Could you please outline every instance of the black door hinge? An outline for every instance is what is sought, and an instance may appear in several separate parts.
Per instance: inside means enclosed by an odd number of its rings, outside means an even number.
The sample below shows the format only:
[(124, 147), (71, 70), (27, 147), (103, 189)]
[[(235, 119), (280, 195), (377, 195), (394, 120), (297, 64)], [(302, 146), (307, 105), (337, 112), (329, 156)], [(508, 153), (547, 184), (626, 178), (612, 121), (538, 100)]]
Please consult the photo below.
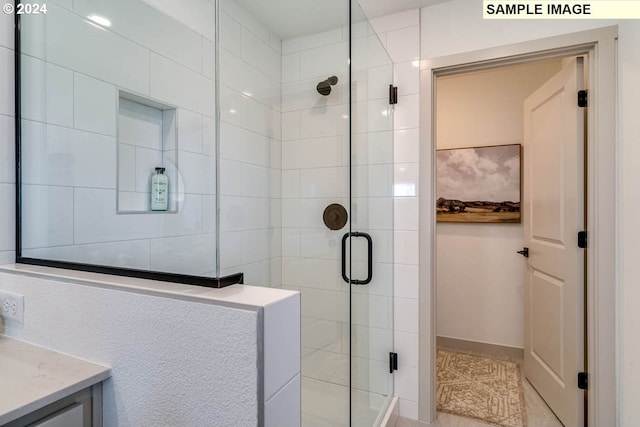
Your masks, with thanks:
[(588, 374), (585, 372), (579, 372), (578, 375), (578, 388), (582, 390), (587, 390), (588, 388)]
[(578, 247), (581, 248), (587, 248), (588, 241), (587, 238), (587, 231), (582, 231), (578, 232)]
[(391, 84), (389, 87), (389, 104), (393, 105), (398, 103), (398, 88), (395, 86)]
[(577, 99), (578, 101), (578, 106), (581, 107), (587, 107), (588, 101), (588, 95), (587, 90), (579, 90)]
[(398, 369), (398, 354), (394, 352), (390, 352), (389, 355), (389, 370), (391, 374), (396, 370)]

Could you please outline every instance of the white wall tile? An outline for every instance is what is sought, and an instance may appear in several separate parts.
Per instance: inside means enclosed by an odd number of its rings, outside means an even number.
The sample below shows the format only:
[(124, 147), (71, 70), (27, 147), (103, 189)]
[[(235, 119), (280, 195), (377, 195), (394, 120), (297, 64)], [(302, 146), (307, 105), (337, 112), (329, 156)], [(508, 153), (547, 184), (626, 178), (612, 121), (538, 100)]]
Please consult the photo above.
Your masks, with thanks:
[(299, 198), (301, 193), (301, 172), (298, 168), (294, 170), (286, 170), (282, 171), (282, 198)]
[[(319, 81), (316, 79), (297, 81), (283, 84), (281, 88), (282, 92), (282, 111), (293, 111), (312, 108), (322, 108), (331, 105), (339, 104), (343, 102), (343, 96), (344, 92), (349, 92), (344, 83), (345, 77), (341, 74), (337, 76), (339, 80), (337, 84), (331, 87), (332, 91), (328, 96), (323, 96), (319, 94), (316, 87)], [(388, 94), (388, 82), (385, 88)]]
[[(242, 232), (242, 263), (247, 264), (265, 260), (270, 258), (272, 253), (272, 241), (276, 239), (276, 233), (270, 229), (264, 229), (260, 230), (251, 230)], [(280, 235), (278, 231), (277, 235), (277, 239), (280, 240)]]
[(419, 254), (418, 233), (415, 231), (401, 231), (397, 230), (394, 239), (394, 248), (395, 262), (402, 264), (410, 264), (417, 265), (419, 262)]
[(366, 133), (362, 133), (353, 135), (352, 142), (352, 164), (358, 165), (387, 164), (393, 162), (393, 153), (395, 144), (394, 135), (391, 131), (382, 131), (384, 132)]
[(334, 352), (342, 352), (342, 334), (343, 324), (336, 322), (302, 317), (301, 344), (303, 348), (317, 349)]
[(240, 52), (228, 52), (222, 48), (220, 55), (220, 80), (221, 84), (233, 89), (238, 92), (254, 97), (264, 103), (270, 95), (270, 81), (269, 76), (260, 69), (241, 59), (237, 56)]
[(409, 95), (399, 96), (398, 104), (395, 105), (394, 120), (394, 128), (397, 130), (411, 128), (419, 128), (419, 95), (413, 94), (415, 95)]
[[(352, 325), (352, 334), (351, 338), (352, 346), (352, 356), (367, 359), (371, 359), (388, 363), (389, 357), (389, 352), (393, 350), (394, 340), (394, 334), (392, 329), (385, 329), (359, 325)], [(383, 370), (384, 374), (388, 374), (388, 370)]]
[(220, 9), (228, 14), (232, 17), (244, 27), (250, 30), (265, 42), (270, 41), (270, 30), (262, 24), (259, 20), (241, 7), (233, 0), (222, 0), (220, 3)]
[(300, 72), (300, 53), (296, 53), (292, 54), (282, 55), (282, 79), (283, 83), (295, 81), (300, 80), (301, 75)]
[(118, 144), (118, 189), (121, 191), (136, 191), (136, 164), (135, 147), (123, 144)]
[(0, 159), (4, 159), (5, 163), (0, 170), (0, 183), (14, 183), (16, 178), (15, 173), (15, 143), (15, 121), (12, 117), (0, 115), (0, 142)]
[(300, 347), (300, 295), (296, 295), (279, 302), (265, 307), (264, 312), (264, 391), (265, 399), (268, 400), (281, 388), (300, 373)]
[[(150, 194), (151, 190), (150, 179), (155, 173), (155, 168), (162, 166), (163, 162), (162, 151), (135, 147), (135, 190), (139, 192)], [(176, 183), (175, 180), (170, 178), (169, 187), (173, 187)]]
[(241, 232), (222, 232), (220, 236), (220, 257), (221, 269), (241, 265), (242, 263), (242, 236)]
[(419, 338), (418, 334), (399, 331), (394, 332), (394, 347), (399, 356), (399, 365), (418, 368), (419, 366)]
[(399, 412), (400, 416), (406, 418), (416, 420), (418, 419), (418, 405), (417, 401), (408, 400), (404, 399), (399, 399)]
[(215, 112), (215, 88), (214, 81), (178, 64), (151, 52), (150, 57), (150, 95), (163, 102), (176, 105), (213, 117)]
[[(109, 30), (137, 43), (174, 61), (199, 72), (202, 70), (202, 36), (175, 18), (176, 15), (168, 15), (153, 7), (140, 1), (132, 2), (107, 2), (96, 0), (75, 0), (75, 13), (85, 17), (94, 14), (107, 17), (111, 20), (112, 24)], [(202, 13), (205, 11), (194, 11), (194, 13)]]
[(301, 138), (325, 137), (329, 136), (344, 135), (348, 134), (348, 122), (347, 118), (349, 113), (347, 105), (337, 105), (324, 108), (317, 108), (301, 111)]
[[(342, 232), (323, 229), (301, 229), (301, 256), (305, 258), (313, 258), (337, 260), (340, 258), (341, 250), (341, 244)], [(333, 267), (336, 264), (328, 264)], [(331, 268), (332, 273), (335, 270)]]
[(282, 143), (283, 169), (299, 169), (329, 167), (334, 167), (341, 166), (342, 162), (342, 149), (340, 137), (330, 137), (328, 138), (317, 138), (300, 140), (288, 141)]
[[(282, 228), (282, 255), (285, 257), (295, 257), (300, 256), (301, 252), (301, 230), (296, 228), (295, 229), (289, 228)], [(284, 268), (283, 270), (283, 278), (284, 276)]]
[(266, 136), (237, 127), (226, 123), (221, 123), (221, 157), (256, 165), (269, 166), (269, 162), (271, 157), (271, 140)]
[(348, 43), (344, 42), (340, 42), (308, 50), (304, 50), (300, 52), (300, 79), (320, 78), (325, 79), (330, 76), (346, 72), (348, 68)]
[(419, 225), (418, 202), (418, 197), (402, 197), (400, 198), (395, 198), (393, 202), (394, 204), (394, 227), (396, 230), (413, 231), (419, 231)]
[(220, 190), (222, 195), (242, 196), (242, 163), (226, 159), (221, 159), (220, 164)]
[(242, 175), (241, 179), (242, 185), (242, 195), (252, 197), (269, 197), (271, 192), (270, 185), (271, 184), (270, 177), (270, 169), (262, 166), (246, 165), (242, 165), (241, 171)]
[(161, 271), (194, 275), (201, 275), (207, 272), (215, 270), (216, 257), (215, 259), (216, 241), (214, 235), (194, 235), (188, 236), (154, 239), (150, 240), (149, 244), (150, 248), (150, 268), (154, 271)]
[(419, 182), (419, 163), (396, 163), (394, 167), (394, 182), (393, 195), (396, 197), (413, 197), (419, 194), (418, 184)]
[(376, 295), (358, 294), (352, 294), (351, 306), (352, 310), (351, 315), (351, 320), (354, 324), (364, 326), (376, 328), (392, 329), (394, 325), (393, 306), (393, 300), (389, 297)]
[(242, 125), (244, 128), (262, 135), (278, 139), (281, 137), (281, 121), (280, 114), (261, 103), (250, 97), (242, 95)]
[(397, 163), (408, 163), (415, 162), (419, 157), (419, 128), (414, 128), (412, 129), (400, 129), (394, 131), (394, 161)]
[(418, 368), (402, 366), (395, 373), (395, 394), (402, 399), (414, 401), (418, 401)]
[(393, 165), (370, 165), (368, 166), (356, 166), (352, 168), (353, 189), (352, 193), (358, 197), (388, 197), (392, 195), (394, 182), (393, 175)]
[(342, 354), (318, 350), (303, 349), (302, 366), (302, 373), (303, 377), (316, 379), (325, 382), (347, 386), (349, 383), (349, 358), (347, 354)]
[(420, 31), (418, 25), (406, 28), (388, 32), (386, 46), (390, 55), (394, 62), (399, 62), (417, 59), (420, 57), (420, 44), (419, 33)]
[(242, 26), (227, 13), (225, 12), (221, 12), (219, 18), (220, 27), (219, 31), (220, 35), (220, 46), (230, 52), (234, 52), (238, 54), (241, 50), (242, 32)]
[(0, 81), (0, 114), (12, 116), (14, 115), (14, 102), (15, 98), (14, 77), (15, 74), (14, 69), (14, 54), (13, 50), (0, 47), (0, 75), (7, 76)]
[[(368, 402), (372, 407), (381, 408), (384, 402), (377, 402), (383, 395), (387, 395), (392, 391), (393, 376), (389, 375), (388, 368), (388, 360), (386, 362), (365, 358), (354, 358), (352, 361), (352, 386), (359, 391), (353, 399), (357, 401), (358, 395), (367, 392), (373, 393), (369, 397)], [(389, 350), (388, 348), (385, 354), (388, 358)]]
[(216, 186), (215, 157), (182, 151), (179, 151), (179, 169), (181, 174), (181, 178), (184, 183), (186, 193), (203, 194), (215, 194)]
[(303, 169), (300, 172), (300, 193), (302, 198), (313, 198), (348, 197), (349, 169), (345, 167), (339, 167), (337, 168), (325, 168)]
[[(46, 31), (45, 44), (47, 61), (102, 80), (126, 89), (145, 94), (149, 92), (149, 52), (142, 47), (122, 37), (101, 28), (97, 28), (80, 16), (74, 14), (52, 4), (46, 18)], [(69, 40), (73, 40), (75, 45), (71, 49), (69, 45)]]
[(412, 9), (393, 14), (371, 19), (371, 24), (377, 33), (384, 33), (412, 26), (419, 26), (419, 9)]
[(394, 296), (400, 298), (419, 299), (419, 269), (417, 265), (394, 264)]
[(21, 76), (22, 88), (21, 96), (22, 118), (29, 119), (73, 128), (74, 119), (73, 115), (74, 107), (73, 103), (74, 89), (73, 72), (26, 55), (22, 55), (21, 62)]
[(355, 228), (362, 230), (392, 230), (394, 226), (394, 210), (393, 199), (386, 197), (376, 197), (354, 198), (352, 200), (352, 208), (351, 217)]
[(216, 233), (216, 195), (202, 195), (202, 222), (203, 220), (202, 228), (202, 232), (208, 234), (212, 234)]
[(271, 227), (271, 200), (267, 198), (256, 198), (229, 196), (222, 196), (220, 202), (222, 206), (220, 220), (220, 224), (221, 231), (237, 231), (255, 229), (265, 229)]
[(173, 17), (211, 40), (215, 39), (215, 4), (207, 0), (188, 0), (177, 3), (172, 0), (142, 0), (171, 17)]
[[(331, 289), (339, 291), (348, 289), (348, 285), (342, 281), (340, 270), (340, 262), (336, 259), (293, 258), (283, 258), (283, 285), (302, 287), (306, 288)], [(305, 316), (314, 317), (319, 318), (310, 314), (304, 310)], [(330, 318), (326, 320), (339, 320)]]
[(247, 62), (273, 79), (281, 82), (281, 55), (270, 48), (270, 41), (266, 42), (261, 39), (245, 28), (243, 28), (241, 38), (242, 47), (241, 51), (243, 60)]
[(216, 124), (215, 119), (209, 117), (203, 116), (202, 119), (202, 150), (203, 154), (211, 156), (216, 156)]
[(73, 189), (68, 187), (39, 186), (25, 185), (22, 188), (22, 219), (23, 223), (22, 234), (22, 242), (25, 248), (58, 246), (74, 244), (73, 233)]
[(301, 424), (301, 377), (298, 375), (293, 379), (266, 403), (265, 408), (265, 427), (278, 427), (282, 426), (299, 427)]
[(116, 90), (114, 86), (81, 74), (74, 73), (74, 128), (83, 130), (112, 136), (116, 136)]
[[(163, 130), (164, 132), (163, 114), (161, 110), (122, 98), (118, 100), (118, 142), (124, 144), (157, 150), (163, 150)], [(92, 93), (85, 93), (83, 96), (90, 98)]]
[[(10, 49), (14, 49), (14, 15), (2, 13), (0, 16), (0, 46)], [(10, 0), (5, 3), (14, 4), (14, 0)]]
[[(110, 188), (115, 188), (116, 178), (116, 143), (115, 138), (56, 126), (48, 126), (41, 123), (23, 120), (22, 126), (23, 134), (23, 177), (24, 183), (31, 184), (78, 186)], [(95, 158), (100, 158), (101, 162), (95, 162)]]
[[(0, 251), (13, 251), (15, 248), (15, 209), (13, 208), (15, 205), (15, 184), (10, 184), (0, 183), (0, 202), (2, 207), (11, 207), (0, 209)], [(2, 256), (8, 256), (6, 253)]]
[(294, 111), (292, 112), (286, 112), (281, 114), (282, 126), (282, 139), (285, 141), (289, 140), (298, 139), (301, 137), (301, 111)]
[(419, 301), (414, 299), (394, 298), (394, 305), (393, 309), (394, 315), (394, 329), (397, 331), (402, 331), (417, 334), (418, 332), (418, 322), (415, 320), (419, 319), (419, 311), (418, 307)]
[(187, 151), (194, 153), (201, 153), (202, 151), (203, 130), (202, 117), (201, 115), (185, 109), (179, 109), (178, 114), (178, 145), (180, 150)]
[(207, 77), (213, 80), (215, 79), (216, 70), (215, 57), (215, 44), (210, 40), (203, 38), (202, 41), (202, 74)]
[(287, 39), (282, 41), (282, 53), (287, 54), (304, 50), (317, 48), (323, 46), (335, 44), (343, 41), (343, 29), (340, 28), (335, 29), (303, 36)]
[(327, 229), (322, 220), (322, 214), (327, 205), (334, 203), (348, 204), (346, 200), (326, 199), (282, 199), (283, 214), (282, 219), (283, 224), (287, 227), (297, 227), (316, 228)]
[(400, 96), (414, 94), (418, 94), (420, 89), (419, 78), (419, 60), (413, 60), (409, 61), (394, 63), (394, 82), (398, 89), (398, 93)]

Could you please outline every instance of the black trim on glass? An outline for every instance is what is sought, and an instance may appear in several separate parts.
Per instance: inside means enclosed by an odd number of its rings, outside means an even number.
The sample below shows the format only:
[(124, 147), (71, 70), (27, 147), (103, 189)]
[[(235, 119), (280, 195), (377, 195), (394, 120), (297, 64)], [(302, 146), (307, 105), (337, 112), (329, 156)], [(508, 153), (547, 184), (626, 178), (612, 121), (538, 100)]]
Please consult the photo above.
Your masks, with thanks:
[[(22, 161), (21, 102), (21, 50), (20, 46), (21, 40), (20, 34), (21, 26), (20, 15), (15, 13), (15, 27), (14, 31), (15, 43), (14, 49), (15, 61), (15, 147), (16, 207), (15, 211), (16, 217), (16, 239), (15, 244), (16, 250), (15, 263), (98, 273), (119, 276), (131, 277), (151, 280), (185, 284), (213, 288), (221, 288), (235, 284), (243, 284), (244, 280), (243, 272), (221, 277), (211, 277), (188, 275), (163, 272), (123, 268), (89, 264), (60, 261), (26, 257), (22, 256)], [(20, 3), (20, 0), (16, 0), (16, 5)]]
[[(349, 232), (344, 234), (342, 241), (342, 277), (345, 282), (357, 285), (365, 285), (371, 283), (373, 270), (373, 244), (371, 236), (369, 234), (362, 232)], [(363, 280), (351, 279), (347, 276), (346, 269), (346, 241), (350, 237), (364, 237), (367, 241), (367, 278)]]
[(238, 273), (218, 278), (214, 277), (196, 276), (172, 273), (113, 267), (88, 264), (30, 258), (25, 258), (21, 257), (15, 261), (24, 264), (57, 268), (120, 276), (131, 277), (143, 279), (160, 281), (214, 288), (221, 288), (235, 284), (243, 284), (243, 273)]

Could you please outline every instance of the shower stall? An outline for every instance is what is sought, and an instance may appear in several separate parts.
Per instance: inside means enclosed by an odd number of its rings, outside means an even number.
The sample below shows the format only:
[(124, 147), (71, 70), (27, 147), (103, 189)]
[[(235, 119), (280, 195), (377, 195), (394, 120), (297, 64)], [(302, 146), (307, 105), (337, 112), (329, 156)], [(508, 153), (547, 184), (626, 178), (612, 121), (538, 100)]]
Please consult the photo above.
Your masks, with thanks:
[[(45, 14), (20, 16), (16, 41), (18, 65), (16, 93), (18, 180), (17, 262), (160, 279), (216, 287), (237, 283), (301, 291), (302, 425), (307, 426), (378, 426), (393, 397), (393, 93), (393, 63), (356, 0), (305, 1), (205, 0), (49, 0)], [(153, 175), (165, 175), (163, 188)]]

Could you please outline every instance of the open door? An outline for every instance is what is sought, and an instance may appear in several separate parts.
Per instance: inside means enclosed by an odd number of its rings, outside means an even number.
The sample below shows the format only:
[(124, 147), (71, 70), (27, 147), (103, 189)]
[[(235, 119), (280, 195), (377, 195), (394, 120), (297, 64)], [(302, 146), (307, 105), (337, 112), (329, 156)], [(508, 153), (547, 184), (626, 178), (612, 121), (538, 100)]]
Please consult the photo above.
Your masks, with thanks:
[(584, 58), (565, 58), (561, 71), (532, 94), (524, 103), (524, 181), (523, 214), (527, 265), (525, 284), (525, 340), (524, 371), (527, 378), (566, 427), (584, 426), (584, 391), (578, 388), (578, 373), (584, 371), (584, 272), (585, 262), (584, 249), (578, 248), (578, 232), (585, 229), (584, 170), (585, 110), (577, 105), (578, 90), (584, 89)]

